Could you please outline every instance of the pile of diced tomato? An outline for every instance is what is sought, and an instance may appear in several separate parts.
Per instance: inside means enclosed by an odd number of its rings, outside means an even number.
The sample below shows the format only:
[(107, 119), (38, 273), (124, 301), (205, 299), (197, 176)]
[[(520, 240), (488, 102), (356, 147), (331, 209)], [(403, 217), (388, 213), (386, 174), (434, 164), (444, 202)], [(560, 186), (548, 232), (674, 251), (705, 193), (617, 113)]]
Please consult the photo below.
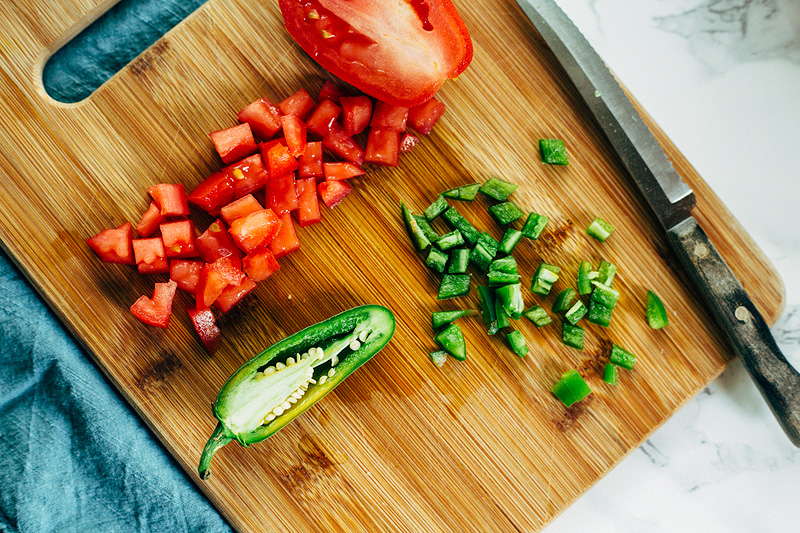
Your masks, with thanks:
[[(86, 241), (103, 262), (135, 265), (140, 274), (169, 274), (168, 282), (156, 283), (152, 298), (143, 295), (130, 307), (131, 314), (148, 325), (167, 328), (177, 288), (194, 296), (195, 302), (186, 309), (201, 340), (210, 354), (218, 348), (222, 336), (212, 309), (225, 314), (256, 287), (256, 283), (265, 280), (279, 269), (278, 259), (300, 248), (294, 222), (304, 227), (321, 221), (320, 201), (330, 209), (338, 204), (353, 190), (347, 180), (364, 174), (363, 163), (397, 167), (400, 153), (410, 151), (420, 139), (405, 130), (409, 127), (419, 134), (428, 134), (446, 107), (434, 98), (420, 106), (409, 108), (395, 107), (362, 94), (350, 95), (331, 82), (324, 83), (316, 103), (304, 88), (275, 105), (262, 97), (238, 112), (239, 125), (210, 133), (211, 140), (224, 165), (186, 194), (182, 184), (156, 184), (147, 190), (152, 201), (134, 230), (131, 222), (101, 232)], [(198, 236), (190, 217), (190, 204), (217, 218)]]

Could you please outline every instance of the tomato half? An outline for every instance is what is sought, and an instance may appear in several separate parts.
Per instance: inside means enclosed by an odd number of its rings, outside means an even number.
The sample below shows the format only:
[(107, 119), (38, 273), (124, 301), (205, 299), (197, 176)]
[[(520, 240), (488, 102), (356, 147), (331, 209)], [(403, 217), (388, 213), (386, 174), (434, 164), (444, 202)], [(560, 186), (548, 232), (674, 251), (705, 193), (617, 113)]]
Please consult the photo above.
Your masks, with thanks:
[(411, 0), (401, 1), (345, 0), (278, 0), (287, 31), (306, 52), (325, 69), (369, 95), (396, 106), (410, 107), (424, 103), (432, 97), (446, 79), (455, 77), (466, 69), (472, 59), (473, 49), (468, 31), (450, 0)]

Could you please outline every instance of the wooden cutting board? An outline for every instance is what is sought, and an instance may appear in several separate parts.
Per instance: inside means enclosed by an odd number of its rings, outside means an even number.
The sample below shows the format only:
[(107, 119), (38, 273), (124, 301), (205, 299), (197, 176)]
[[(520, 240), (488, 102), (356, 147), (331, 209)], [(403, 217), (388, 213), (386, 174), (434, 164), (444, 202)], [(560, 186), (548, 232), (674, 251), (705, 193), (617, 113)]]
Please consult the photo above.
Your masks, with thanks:
[[(0, 232), (4, 247), (112, 381), (193, 478), (202, 446), (215, 425), (209, 406), (226, 377), (253, 354), (284, 336), (354, 305), (372, 303), (387, 305), (397, 316), (397, 332), (388, 347), (321, 402), (271, 439), (246, 450), (232, 443), (215, 456), (212, 479), (197, 483), (235, 528), (244, 531), (507, 531), (541, 529), (722, 370), (731, 355), (670, 251), (664, 237), (544, 45), (526, 35), (527, 24), (513, 0), (479, 0), (457, 3), (474, 39), (475, 57), (470, 69), (439, 92), (448, 109), (434, 131), (395, 169), (372, 168), (342, 205), (324, 213), (324, 223), (300, 230), (302, 250), (282, 260), (281, 272), (260, 285), (246, 303), (221, 319), (225, 342), (215, 357), (205, 354), (182, 307), (190, 300), (181, 296), (168, 331), (149, 328), (132, 319), (127, 308), (141, 294), (150, 294), (156, 278), (145, 279), (126, 267), (100, 264), (84, 241), (100, 229), (138, 220), (148, 204), (145, 188), (159, 182), (183, 182), (189, 190), (219, 166), (206, 132), (234, 124), (236, 111), (259, 96), (278, 101), (301, 87), (318, 90), (326, 76), (285, 34), (276, 2), (212, 0), (82, 103), (64, 106), (48, 99), (41, 86), (41, 70), (48, 56), (109, 4), (99, 0), (19, 1), (0, 5), (0, 98), (2, 102), (0, 152)], [(434, 347), (429, 321), (432, 310), (475, 307), (483, 274), (475, 273), (470, 296), (456, 301), (436, 302), (438, 279), (412, 251), (398, 214), (401, 200), (419, 213), (444, 189), (497, 176), (521, 184), (513, 199), (524, 209), (547, 214), (552, 222), (539, 242), (523, 241), (515, 252), (526, 287), (539, 260), (564, 267), (554, 293), (573, 283), (579, 259), (609, 260), (620, 267), (615, 283), (622, 295), (609, 329), (587, 325), (585, 351), (562, 346), (558, 324), (538, 330), (526, 321), (512, 324), (526, 336), (531, 352), (524, 360), (512, 355), (500, 335), (489, 338), (479, 318), (461, 321), (469, 347), (469, 360), (435, 368), (426, 353)], [(771, 324), (782, 310), (782, 283), (757, 247), (671, 143), (655, 129), (676, 167), (698, 194), (698, 218)], [(561, 372), (578, 367), (596, 392), (576, 408), (565, 409), (548, 391)], [(640, 356), (634, 372), (622, 372), (618, 387), (604, 385), (599, 374), (613, 341)], [(542, 166), (535, 147), (538, 138), (565, 138), (571, 161), (568, 167)], [(650, 331), (642, 312), (648, 287), (659, 293), (670, 310), (671, 327)], [(486, 214), (486, 200), (457, 206), (477, 225), (499, 238), (501, 231)], [(612, 222), (618, 230), (605, 244), (595, 242), (582, 231), (596, 214)], [(553, 303), (526, 293), (526, 305)]]

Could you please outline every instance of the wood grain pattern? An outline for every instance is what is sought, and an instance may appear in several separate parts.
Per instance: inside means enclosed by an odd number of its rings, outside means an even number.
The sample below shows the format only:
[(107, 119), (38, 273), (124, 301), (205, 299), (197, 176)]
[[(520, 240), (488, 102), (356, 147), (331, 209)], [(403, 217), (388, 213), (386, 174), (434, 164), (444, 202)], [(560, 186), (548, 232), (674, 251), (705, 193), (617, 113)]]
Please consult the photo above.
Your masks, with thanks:
[[(219, 166), (206, 132), (235, 123), (235, 112), (260, 95), (277, 101), (301, 87), (318, 90), (325, 77), (285, 34), (275, 2), (212, 0), (82, 103), (62, 106), (48, 98), (41, 87), (41, 69), (49, 54), (109, 4), (99, 0), (20, 1), (0, 3), (0, 130), (0, 237), (5, 248), (167, 448), (193, 476), (203, 444), (215, 425), (209, 407), (225, 378), (253, 353), (290, 333), (359, 303), (379, 303), (394, 310), (399, 327), (388, 347), (319, 404), (268, 441), (247, 450), (231, 444), (215, 456), (212, 479), (198, 485), (240, 531), (507, 531), (540, 529), (626, 455), (726, 366), (728, 350), (670, 251), (664, 237), (547, 50), (528, 35), (521, 12), (512, 0), (457, 2), (476, 44), (473, 66), (439, 92), (449, 109), (434, 131), (395, 169), (371, 169), (344, 204), (324, 214), (324, 222), (301, 231), (302, 251), (283, 259), (280, 273), (261, 285), (246, 304), (221, 319), (225, 342), (215, 357), (205, 355), (186, 315), (178, 310), (168, 331), (149, 329), (131, 318), (126, 308), (141, 294), (150, 294), (154, 279), (144, 279), (129, 269), (99, 263), (84, 242), (102, 228), (137, 220), (148, 204), (144, 189), (158, 182), (184, 182), (189, 190)], [(443, 189), (487, 178), (494, 174), (522, 184), (514, 198), (521, 207), (549, 215), (552, 224), (538, 242), (523, 241), (516, 253), (526, 287), (540, 259), (565, 267), (557, 291), (575, 277), (578, 259), (607, 259), (621, 267), (616, 283), (622, 295), (609, 330), (588, 326), (583, 353), (562, 345), (556, 325), (540, 330), (525, 322), (517, 324), (533, 350), (524, 360), (513, 356), (500, 337), (487, 338), (480, 320), (463, 320), (470, 359), (437, 370), (426, 357), (431, 346), (430, 311), (477, 305), (475, 290), (462, 301), (435, 302), (438, 280), (413, 253), (398, 214), (401, 200), (419, 213)], [(782, 310), (782, 284), (764, 256), (673, 145), (656, 129), (657, 137), (698, 197), (697, 217), (771, 324)], [(563, 370), (579, 368), (596, 393), (587, 401), (567, 411), (548, 392)], [(620, 387), (603, 386), (599, 373), (611, 342), (618, 342), (640, 356), (635, 371), (622, 373)], [(565, 138), (572, 160), (568, 167), (546, 167), (537, 160), (535, 140), (547, 137)], [(647, 288), (657, 291), (670, 309), (673, 325), (662, 331), (649, 330), (642, 311)], [(602, 246), (586, 237), (582, 229), (598, 213), (614, 223), (618, 232)], [(457, 206), (469, 219), (499, 237), (483, 199)], [(486, 279), (475, 273), (473, 287)]]

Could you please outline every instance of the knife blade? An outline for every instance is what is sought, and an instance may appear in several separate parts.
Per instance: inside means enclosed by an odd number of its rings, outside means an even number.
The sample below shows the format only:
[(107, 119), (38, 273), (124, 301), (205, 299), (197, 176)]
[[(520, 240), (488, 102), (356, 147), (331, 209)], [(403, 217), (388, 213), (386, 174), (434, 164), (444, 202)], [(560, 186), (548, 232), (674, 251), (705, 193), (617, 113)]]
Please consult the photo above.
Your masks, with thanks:
[(554, 55), (575, 87), (599, 126), (666, 232), (668, 241), (683, 267), (701, 294), (734, 351), (740, 358), (784, 431), (794, 445), (800, 447), (800, 375), (784, 357), (771, 334), (768, 326), (733, 273), (691, 213), (696, 203), (693, 191), (685, 184), (636, 110), (605, 64), (578, 29), (553, 0), (515, 0)]

